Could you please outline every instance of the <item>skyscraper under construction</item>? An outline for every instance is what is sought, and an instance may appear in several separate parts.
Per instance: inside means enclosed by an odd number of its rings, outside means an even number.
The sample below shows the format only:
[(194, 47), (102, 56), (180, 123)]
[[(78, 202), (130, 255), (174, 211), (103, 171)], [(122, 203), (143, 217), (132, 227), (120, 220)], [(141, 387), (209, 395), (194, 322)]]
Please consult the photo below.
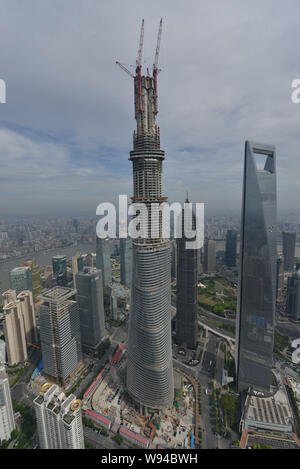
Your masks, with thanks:
[(171, 296), (170, 273), (170, 247), (169, 240), (162, 237), (162, 226), (161, 219), (153, 217), (153, 210), (149, 207), (157, 206), (168, 198), (162, 196), (162, 163), (164, 159), (164, 151), (160, 149), (160, 140), (159, 129), (156, 124), (156, 116), (158, 112), (157, 101), (157, 79), (158, 71), (157, 66), (162, 22), (159, 28), (158, 39), (153, 68), (153, 75), (141, 76), (141, 63), (144, 27), (143, 20), (141, 31), (140, 42), (136, 67), (136, 75), (134, 76), (120, 64), (118, 64), (134, 78), (135, 116), (137, 123), (137, 128), (133, 136), (133, 143), (134, 149), (130, 153), (130, 159), (133, 164), (133, 184), (134, 194), (132, 198), (133, 203), (144, 203), (148, 210), (148, 238), (145, 234), (133, 240), (133, 269), (131, 307), (129, 329), (127, 375), (127, 387), (131, 396), (140, 406), (141, 413), (163, 408), (172, 404), (174, 391), (173, 378), (171, 332)]

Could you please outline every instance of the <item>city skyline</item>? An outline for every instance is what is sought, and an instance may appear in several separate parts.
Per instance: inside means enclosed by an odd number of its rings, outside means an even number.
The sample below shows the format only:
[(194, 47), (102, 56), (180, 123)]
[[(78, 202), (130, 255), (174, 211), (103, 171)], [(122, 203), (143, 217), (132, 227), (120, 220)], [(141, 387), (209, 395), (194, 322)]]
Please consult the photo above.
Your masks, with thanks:
[[(273, 141), (279, 151), (278, 172), (279, 211), (289, 210), (298, 194), (297, 178), (299, 137), (298, 132), (299, 107), (291, 102), (291, 82), (299, 76), (297, 52), (289, 45), (297, 43), (297, 16), (300, 6), (294, 1), (289, 3), (294, 7), (287, 9), (281, 2), (267, 1), (262, 4), (242, 5), (230, 0), (225, 13), (219, 0), (209, 5), (199, 1), (186, 10), (180, 2), (167, 2), (163, 5), (132, 1), (133, 15), (122, 3), (115, 1), (106, 6), (93, 2), (89, 11), (81, 0), (71, 5), (63, 1), (60, 9), (49, 2), (36, 6), (34, 17), (25, 6), (11, 2), (5, 6), (0, 22), (0, 40), (3, 45), (1, 75), (7, 86), (7, 103), (1, 105), (0, 153), (7, 156), (0, 176), (5, 197), (1, 198), (0, 209), (3, 214), (93, 213), (101, 201), (113, 201), (118, 193), (131, 193), (131, 175), (127, 163), (127, 153), (133, 121), (130, 109), (131, 80), (116, 67), (115, 60), (123, 60), (126, 66), (136, 63), (131, 44), (137, 43), (140, 18), (145, 17), (147, 43), (144, 56), (147, 62), (143, 67), (152, 66), (154, 51), (152, 47), (158, 20), (162, 15), (164, 27), (161, 52), (160, 99), (163, 146), (169, 155), (163, 183), (170, 201), (181, 200), (186, 188), (193, 200), (206, 203), (208, 210), (239, 210), (242, 190), (242, 161), (241, 156), (244, 138), (253, 138), (263, 141)], [(179, 168), (181, 177), (179, 182), (176, 174)], [(116, 7), (123, 14), (115, 15)], [(16, 28), (10, 27), (13, 19)]]
[[(0, 78), (0, 122), (1, 186), (4, 196), (0, 200), (0, 449), (91, 449), (119, 451), (113, 462), (126, 463), (120, 451), (140, 449), (155, 451), (145, 462), (198, 463), (198, 449), (300, 449), (300, 213), (298, 201), (300, 83), (297, 50), (299, 4), (291, 0), (288, 7), (278, 0), (248, 3), (231, 0), (196, 1), (183, 4), (177, 0), (142, 2), (137, 0), (104, 2), (77, 0), (44, 1), (6, 2), (0, 20), (0, 41), (3, 45)], [(166, 218), (165, 205), (172, 210)]]

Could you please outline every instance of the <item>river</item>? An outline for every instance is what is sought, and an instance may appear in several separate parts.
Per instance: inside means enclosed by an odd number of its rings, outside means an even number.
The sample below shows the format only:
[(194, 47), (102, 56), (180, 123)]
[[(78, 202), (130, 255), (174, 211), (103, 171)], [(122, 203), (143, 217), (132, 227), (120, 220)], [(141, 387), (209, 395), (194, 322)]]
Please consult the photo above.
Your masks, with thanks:
[[(56, 248), (42, 252), (36, 252), (31, 254), (27, 254), (24, 256), (20, 256), (6, 260), (0, 261), (0, 294), (10, 288), (9, 279), (9, 272), (14, 268), (20, 265), (22, 263), (34, 259), (37, 264), (41, 267), (44, 267), (52, 263), (52, 257), (57, 254), (66, 255), (69, 259), (77, 253), (84, 253), (95, 252), (95, 244), (81, 244), (81, 245)], [(1, 305), (1, 299), (0, 302)]]
[[(39, 252), (0, 261), (0, 294), (10, 288), (9, 281), (9, 273), (13, 268), (30, 259), (34, 259), (41, 268), (52, 263), (52, 257), (57, 254), (64, 254), (69, 258), (80, 252), (82, 253), (95, 252), (95, 244), (83, 244), (76, 246), (70, 246), (62, 248), (56, 248), (43, 252)], [(225, 240), (218, 240), (216, 243), (216, 250), (219, 251), (225, 250)], [(295, 251), (295, 256), (300, 258), (300, 245), (297, 245)], [(278, 252), (282, 252), (282, 248), (281, 244), (278, 244)], [(239, 252), (239, 242), (236, 250)]]

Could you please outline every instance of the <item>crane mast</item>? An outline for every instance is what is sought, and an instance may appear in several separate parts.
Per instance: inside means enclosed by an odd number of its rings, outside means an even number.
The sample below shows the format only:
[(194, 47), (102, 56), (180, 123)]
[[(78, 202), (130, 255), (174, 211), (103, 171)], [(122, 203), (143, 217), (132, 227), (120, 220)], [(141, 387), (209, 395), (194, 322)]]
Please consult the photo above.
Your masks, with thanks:
[(157, 78), (160, 71), (158, 68), (158, 63), (160, 48), (162, 29), (162, 19), (160, 19), (157, 41), (153, 63), (153, 75), (151, 76), (148, 67), (145, 76), (142, 76), (142, 60), (144, 36), (144, 19), (142, 19), (137, 56), (135, 67), (135, 75), (117, 60), (116, 64), (127, 73), (130, 77), (134, 79), (135, 114), (135, 118), (137, 122), (137, 130), (134, 134), (134, 140), (136, 143), (138, 139), (141, 143), (143, 139), (154, 137), (157, 146), (159, 147), (159, 130), (157, 127), (155, 122), (158, 111), (158, 80)]

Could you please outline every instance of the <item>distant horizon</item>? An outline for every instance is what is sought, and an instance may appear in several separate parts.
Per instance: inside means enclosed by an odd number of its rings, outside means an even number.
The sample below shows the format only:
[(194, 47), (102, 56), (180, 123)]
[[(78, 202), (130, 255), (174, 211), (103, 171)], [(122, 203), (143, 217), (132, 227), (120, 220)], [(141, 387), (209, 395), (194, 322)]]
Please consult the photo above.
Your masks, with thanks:
[(6, 2), (0, 16), (0, 41), (2, 45), (0, 79), (6, 83), (6, 103), (0, 103), (0, 126), (1, 184), (0, 211), (8, 217), (24, 214), (28, 216), (83, 215), (92, 215), (100, 201), (114, 201), (120, 193), (132, 196), (132, 164), (128, 160), (132, 145), (132, 134), (135, 128), (133, 80), (116, 65), (117, 60), (134, 72), (141, 20), (145, 18), (145, 30), (142, 74), (152, 67), (159, 22), (162, 16), (162, 36), (158, 66), (161, 70), (158, 81), (158, 124), (160, 128), (161, 148), (167, 153), (164, 161), (162, 191), (171, 201), (184, 199), (187, 189), (192, 202), (207, 202), (209, 213), (241, 210), (245, 139), (274, 144), (277, 152), (278, 202), (279, 213), (289, 211), (299, 197), (300, 104), (292, 102), (292, 84), (300, 75), (298, 49), (290, 46), (298, 42), (300, 3), (293, 0), (288, 4), (274, 0), (246, 3), (227, 0), (225, 10), (223, 1), (191, 2), (188, 8), (177, 0), (150, 3), (132, 0), (130, 8), (120, 0), (109, 2), (90, 1), (89, 8), (80, 0), (53, 2), (46, 0), (35, 3), (34, 10), (21, 2)]
[[(29, 214), (31, 213), (19, 215), (11, 214), (0, 214), (0, 226), (3, 226), (2, 220), (16, 220), (41, 219), (49, 219), (62, 218), (71, 219), (82, 218), (97, 219), (100, 217), (94, 213), (90, 212), (58, 213), (49, 213), (44, 214)], [(230, 210), (220, 209), (205, 209), (205, 218), (216, 217), (235, 217), (240, 218), (241, 214), (241, 210), (234, 209)], [(300, 210), (297, 212), (287, 211), (281, 210), (277, 215), (278, 220), (285, 217), (300, 217)], [(118, 211), (117, 213), (117, 219), (118, 217)]]

